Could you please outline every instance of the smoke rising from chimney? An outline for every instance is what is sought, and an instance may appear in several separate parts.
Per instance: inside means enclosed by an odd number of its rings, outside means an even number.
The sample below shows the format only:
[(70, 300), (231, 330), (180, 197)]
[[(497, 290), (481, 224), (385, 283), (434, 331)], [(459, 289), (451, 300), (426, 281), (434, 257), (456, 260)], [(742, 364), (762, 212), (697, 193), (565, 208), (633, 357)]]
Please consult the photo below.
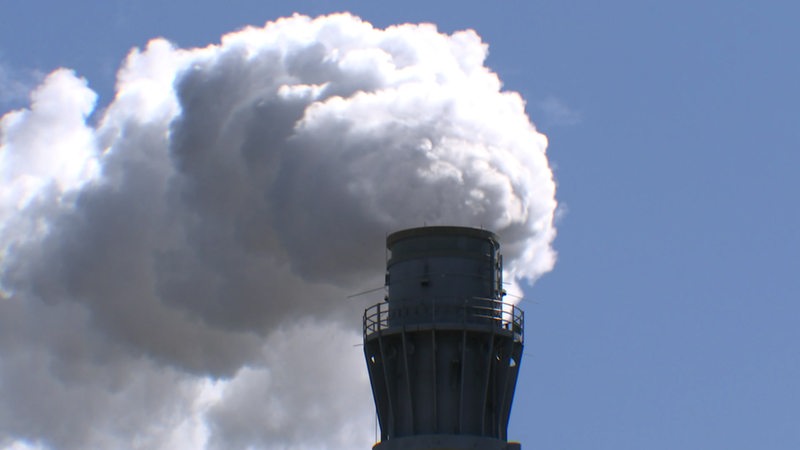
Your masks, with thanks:
[(347, 295), (383, 284), (384, 235), (398, 229), (426, 224), (485, 227), (501, 235), (508, 281), (534, 280), (553, 267), (555, 186), (545, 153), (546, 140), (529, 121), (520, 95), (503, 90), (499, 78), (484, 65), (488, 48), (472, 30), (443, 35), (432, 25), (400, 25), (381, 30), (347, 13), (313, 19), (298, 15), (228, 34), (217, 45), (183, 50), (162, 39), (152, 40), (144, 50), (133, 49), (119, 71), (115, 98), (89, 122), (97, 97), (84, 80), (65, 68), (52, 72), (32, 94), (30, 107), (3, 115), (0, 128), (0, 445), (49, 448), (244, 449), (368, 448), (372, 438), (372, 401), (359, 347), (360, 312), (375, 297), (345, 301)]

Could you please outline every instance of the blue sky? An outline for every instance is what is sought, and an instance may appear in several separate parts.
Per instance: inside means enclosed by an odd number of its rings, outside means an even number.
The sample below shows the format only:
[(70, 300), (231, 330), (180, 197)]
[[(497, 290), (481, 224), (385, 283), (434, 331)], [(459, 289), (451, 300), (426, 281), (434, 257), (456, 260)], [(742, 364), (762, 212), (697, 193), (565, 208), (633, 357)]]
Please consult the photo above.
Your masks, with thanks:
[(114, 73), (128, 50), (161, 35), (185, 48), (217, 42), (220, 34), (298, 12), (311, 15), (347, 10), (380, 27), (403, 22), (433, 22), (445, 33), (471, 27), (491, 46), (487, 65), (500, 75), (506, 89), (519, 92), (527, 101), (527, 113), (549, 140), (548, 156), (556, 174), (561, 211), (555, 248), (560, 256), (554, 270), (526, 291), (527, 342), (509, 435), (529, 449), (567, 450), (704, 449), (800, 449), (800, 281), (796, 264), (800, 251), (800, 212), (798, 205), (800, 154), (800, 29), (796, 26), (800, 8), (791, 2), (719, 1), (599, 1), (407, 2), (387, 4), (363, 1), (232, 2), (144, 1), (72, 2), (0, 0), (0, 112), (27, 105), (23, 87), (59, 67), (73, 68), (107, 104), (113, 96)]

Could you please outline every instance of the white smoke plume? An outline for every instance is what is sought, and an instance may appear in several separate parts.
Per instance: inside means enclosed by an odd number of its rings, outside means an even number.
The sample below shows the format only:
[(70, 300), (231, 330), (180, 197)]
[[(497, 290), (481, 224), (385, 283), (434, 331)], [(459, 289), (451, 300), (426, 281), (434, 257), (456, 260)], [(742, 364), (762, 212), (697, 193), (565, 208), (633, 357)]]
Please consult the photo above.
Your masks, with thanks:
[(373, 407), (360, 347), (360, 316), (363, 306), (380, 301), (382, 294), (345, 299), (351, 294), (383, 284), (385, 234), (399, 229), (426, 224), (485, 227), (500, 234), (510, 281), (533, 280), (553, 267), (555, 186), (546, 156), (546, 138), (534, 130), (519, 94), (503, 91), (499, 78), (484, 65), (488, 48), (472, 30), (443, 35), (432, 25), (402, 25), (380, 30), (348, 13), (315, 18), (296, 16), (227, 34), (217, 46), (183, 50), (160, 38), (130, 53), (119, 72), (115, 99), (101, 111), (95, 111), (96, 95), (80, 77), (65, 68), (52, 72), (32, 94), (30, 108), (5, 114), (0, 125), (0, 447), (70, 449), (368, 449), (373, 439)]

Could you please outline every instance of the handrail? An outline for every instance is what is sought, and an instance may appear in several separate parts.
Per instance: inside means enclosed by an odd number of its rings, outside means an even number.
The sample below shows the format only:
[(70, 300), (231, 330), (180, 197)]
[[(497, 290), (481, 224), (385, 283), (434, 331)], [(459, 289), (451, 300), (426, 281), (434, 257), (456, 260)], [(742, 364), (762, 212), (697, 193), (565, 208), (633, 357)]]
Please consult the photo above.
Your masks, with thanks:
[(429, 325), (437, 324), (460, 325), (488, 324), (499, 329), (510, 331), (514, 333), (515, 340), (522, 342), (524, 325), (524, 311), (513, 304), (490, 298), (474, 297), (459, 298), (447, 297), (428, 298), (419, 303), (405, 302), (381, 302), (366, 309), (363, 316), (363, 335), (365, 339), (372, 334), (391, 328), (409, 325)]

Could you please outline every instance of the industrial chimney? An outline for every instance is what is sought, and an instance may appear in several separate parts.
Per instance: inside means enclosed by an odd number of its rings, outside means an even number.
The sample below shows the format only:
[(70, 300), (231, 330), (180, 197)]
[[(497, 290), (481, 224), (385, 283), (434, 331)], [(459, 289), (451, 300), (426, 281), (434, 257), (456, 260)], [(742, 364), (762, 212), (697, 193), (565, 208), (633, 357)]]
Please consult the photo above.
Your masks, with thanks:
[(502, 262), (497, 235), (489, 231), (463, 227), (438, 226), (406, 229), (387, 236), (388, 257), (386, 279), (388, 294), (383, 302), (366, 309), (363, 318), (364, 351), (381, 431), (381, 441), (374, 446), (373, 450), (520, 450), (520, 444), (507, 442), (507, 428), (523, 347), (523, 311), (503, 301)]

